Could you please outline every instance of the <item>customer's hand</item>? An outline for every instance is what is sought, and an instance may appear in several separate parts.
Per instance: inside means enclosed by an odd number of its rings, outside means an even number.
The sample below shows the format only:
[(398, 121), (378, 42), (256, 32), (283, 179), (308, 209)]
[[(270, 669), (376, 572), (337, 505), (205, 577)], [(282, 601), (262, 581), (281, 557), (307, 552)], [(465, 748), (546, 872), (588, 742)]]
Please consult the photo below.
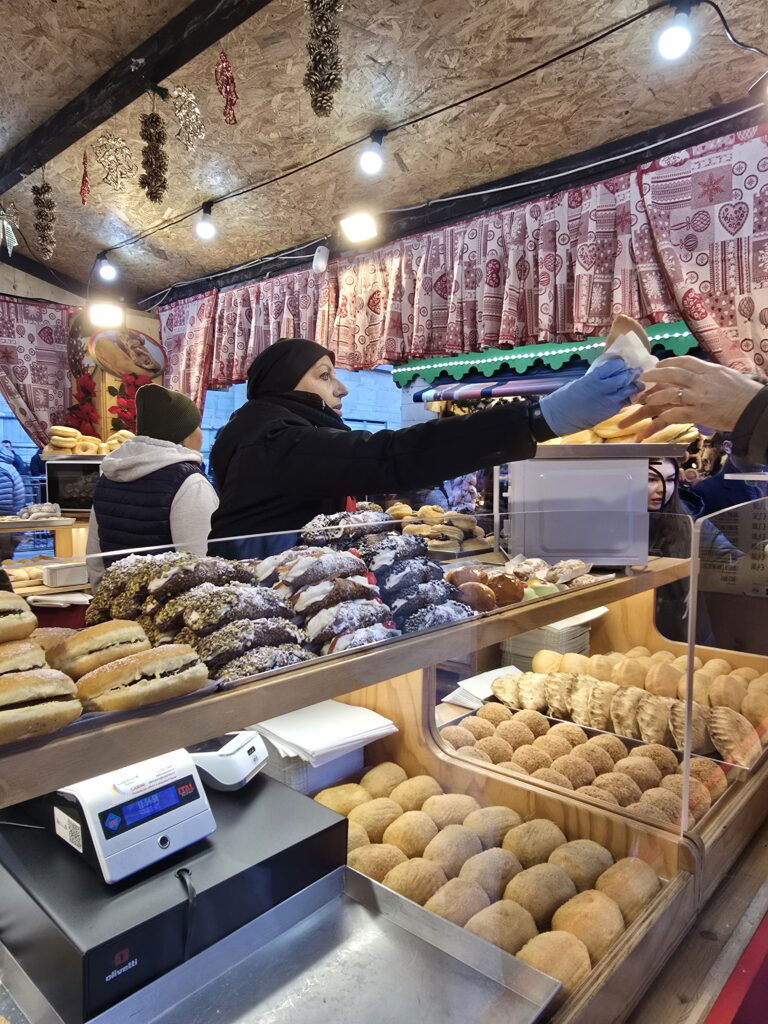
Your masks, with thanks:
[(552, 430), (559, 436), (568, 435), (593, 426), (613, 416), (632, 400), (638, 388), (639, 370), (629, 369), (623, 359), (618, 358), (607, 361), (583, 377), (560, 388), (540, 401), (542, 415)]
[(680, 356), (661, 361), (657, 366), (643, 374), (642, 379), (646, 389), (635, 399), (644, 408), (623, 421), (628, 425), (650, 416), (653, 421), (636, 435), (639, 440), (670, 424), (685, 423), (697, 423), (716, 430), (729, 431), (734, 428), (742, 412), (764, 385), (733, 369), (690, 356)]

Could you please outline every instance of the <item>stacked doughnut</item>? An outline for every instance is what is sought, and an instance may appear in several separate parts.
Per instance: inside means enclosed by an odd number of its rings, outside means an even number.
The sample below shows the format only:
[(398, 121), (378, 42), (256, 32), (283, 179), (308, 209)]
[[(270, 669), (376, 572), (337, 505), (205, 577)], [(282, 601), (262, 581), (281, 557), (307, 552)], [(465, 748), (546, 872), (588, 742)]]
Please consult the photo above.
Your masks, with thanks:
[(466, 513), (447, 511), (436, 505), (425, 505), (416, 510), (406, 503), (398, 502), (388, 508), (388, 514), (402, 523), (402, 532), (423, 537), (427, 542), (430, 551), (454, 554), (488, 550), (490, 543), (483, 529), (478, 525), (476, 517)]
[(441, 567), (427, 557), (427, 544), (421, 536), (410, 534), (388, 533), (368, 536), (359, 541), (357, 550), (368, 568), (375, 576), (384, 598), (391, 608), (397, 626), (404, 633), (417, 632), (460, 621), (472, 615), (459, 590), (444, 579)]
[(358, 554), (326, 547), (294, 550), (293, 556), (274, 565), (275, 591), (285, 598), (296, 620), (302, 624), (310, 644), (321, 653), (329, 654), (392, 638), (400, 634), (394, 623), (391, 609), (382, 600), (376, 580)]
[[(592, 800), (615, 807), (621, 806), (636, 815), (657, 822), (678, 825), (682, 814), (682, 767), (675, 753), (663, 744), (653, 743), (630, 748), (616, 735), (601, 733), (590, 738), (581, 727), (569, 721), (552, 724), (541, 712), (531, 709), (514, 711), (502, 704), (488, 703), (472, 715), (441, 729), (441, 739), (461, 756), (488, 763), (517, 774), (525, 774), (549, 785), (576, 792)], [(721, 767), (708, 757), (692, 758), (689, 803), (691, 816), (696, 823), (726, 790), (727, 778)]]
[[(508, 690), (495, 694), (509, 706), (547, 711), (555, 717), (652, 743), (661, 743), (682, 749), (685, 737), (687, 657), (662, 650), (652, 654), (647, 647), (635, 647), (625, 654), (614, 652), (604, 655), (562, 654), (544, 649), (532, 658), (532, 672), (523, 675), (515, 688), (515, 677), (508, 677)], [(705, 753), (715, 749), (726, 762), (752, 768), (761, 755), (761, 741), (768, 741), (768, 675), (760, 677), (754, 668), (734, 668), (722, 658), (711, 658), (704, 663), (696, 656), (693, 667), (692, 752)]]
[(213, 679), (231, 681), (308, 660), (312, 657), (304, 631), (291, 622), (292, 611), (276, 592), (258, 584), (255, 567), (249, 563), (214, 557), (199, 558), (170, 551), (160, 556), (131, 556), (116, 563), (107, 570), (86, 616), (89, 623), (117, 616), (138, 621), (155, 646), (184, 643), (198, 653)]
[(401, 766), (387, 761), (368, 770), (359, 781), (322, 790), (314, 799), (348, 818), (348, 866), (561, 981), (569, 997), (625, 930), (661, 889), (661, 883), (648, 863), (632, 856), (616, 860), (608, 849), (592, 840), (569, 839), (555, 823), (543, 817), (524, 822), (518, 812), (504, 805), (482, 807), (474, 798), (462, 793), (445, 793), (437, 780), (426, 774), (409, 778)]

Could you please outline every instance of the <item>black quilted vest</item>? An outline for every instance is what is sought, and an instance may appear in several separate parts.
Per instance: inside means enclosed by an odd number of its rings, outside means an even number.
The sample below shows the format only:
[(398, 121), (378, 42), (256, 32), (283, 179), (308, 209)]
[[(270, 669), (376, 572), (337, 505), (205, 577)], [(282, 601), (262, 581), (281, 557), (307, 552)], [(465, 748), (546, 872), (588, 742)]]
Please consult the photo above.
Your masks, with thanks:
[(203, 472), (197, 463), (183, 462), (164, 467), (139, 479), (127, 482), (113, 481), (102, 475), (94, 491), (94, 508), (98, 526), (100, 549), (104, 552), (155, 546), (170, 546), (172, 542), (170, 523), (171, 505), (180, 487), (191, 474)]

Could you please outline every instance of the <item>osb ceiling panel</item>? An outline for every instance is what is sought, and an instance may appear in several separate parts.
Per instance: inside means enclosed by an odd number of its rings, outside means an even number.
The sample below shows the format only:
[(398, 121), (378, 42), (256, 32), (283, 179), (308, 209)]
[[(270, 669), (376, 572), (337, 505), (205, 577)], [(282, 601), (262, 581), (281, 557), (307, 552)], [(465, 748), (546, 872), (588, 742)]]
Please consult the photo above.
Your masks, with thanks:
[[(176, 127), (169, 109), (169, 188), (163, 203), (153, 207), (133, 180), (122, 194), (103, 184), (98, 164), (91, 158), (92, 195), (84, 209), (79, 197), (83, 143), (58, 156), (47, 169), (58, 203), (57, 246), (52, 266), (84, 280), (98, 250), (176, 216), (209, 198), (301, 165), (377, 127), (387, 127), (510, 77), (646, 6), (638, 0), (598, 0), (564, 4), (563, 0), (430, 0), (347, 0), (342, 18), (341, 44), (346, 75), (330, 119), (317, 119), (302, 85), (306, 23), (301, 0), (276, 0), (225, 40), (239, 91), (236, 126), (225, 125), (213, 79), (217, 48), (203, 53), (173, 78), (196, 91), (208, 127), (205, 142), (190, 156), (173, 136)], [(196, 238), (191, 220), (120, 251), (116, 258), (124, 274), (145, 294), (330, 232), (334, 216), (363, 201), (389, 210), (483, 183), (740, 98), (766, 63), (728, 43), (712, 10), (695, 11), (696, 42), (688, 56), (671, 65), (656, 55), (655, 38), (666, 17), (654, 14), (584, 52), (501, 91), (386, 138), (387, 171), (376, 181), (362, 179), (355, 170), (354, 150), (215, 209), (218, 238), (204, 244)], [(763, 0), (725, 0), (723, 7), (737, 36), (765, 47), (768, 42), (768, 7)], [(106, 127), (126, 140), (139, 163), (138, 115), (150, 105), (144, 97), (111, 120)], [(7, 193), (21, 210), (23, 231), (34, 247), (29, 180)], [(83, 141), (91, 150), (102, 128)], [(121, 6), (136, 11), (140, 0)]]
[(3, 67), (0, 76), (0, 152), (9, 149), (160, 28), (187, 5), (188, 0), (36, 0), (3, 0), (0, 9), (2, 16), (1, 50)]

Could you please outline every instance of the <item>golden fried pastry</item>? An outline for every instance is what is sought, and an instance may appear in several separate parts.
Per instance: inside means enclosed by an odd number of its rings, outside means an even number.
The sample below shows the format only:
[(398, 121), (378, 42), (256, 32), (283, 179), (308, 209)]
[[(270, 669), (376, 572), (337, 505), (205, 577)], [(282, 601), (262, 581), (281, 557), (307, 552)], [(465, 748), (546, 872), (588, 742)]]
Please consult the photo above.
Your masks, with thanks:
[(493, 763), (491, 757), (483, 750), (479, 749), (475, 746), (464, 746), (456, 749), (455, 753), (464, 757), (468, 757), (474, 760), (489, 764)]
[(466, 729), (461, 725), (448, 725), (443, 727), (440, 731), (441, 738), (455, 749), (462, 746), (473, 746), (475, 743), (475, 738), (472, 732)]
[(642, 791), (657, 787), (662, 784), (662, 775), (660, 770), (650, 758), (644, 757), (633, 757), (629, 756), (616, 763), (614, 771), (628, 775)]
[(652, 804), (665, 814), (669, 822), (676, 825), (680, 823), (682, 815), (682, 801), (680, 797), (666, 789), (660, 787), (647, 790), (642, 794), (640, 802), (644, 804)]
[(524, 709), (542, 712), (547, 712), (547, 704), (545, 682), (547, 678), (545, 675), (536, 673), (522, 673), (518, 679), (518, 690), (520, 707)]
[(568, 693), (568, 710), (573, 723), (585, 726), (590, 726), (590, 696), (594, 685), (599, 685), (597, 681), (586, 675), (578, 675)]
[(393, 789), (407, 778), (406, 772), (398, 765), (392, 762), (384, 762), (368, 770), (360, 780), (360, 785), (369, 792), (372, 798), (389, 797)]
[(672, 825), (668, 814), (652, 803), (644, 803), (642, 800), (631, 804), (624, 808), (626, 812), (650, 822), (668, 825)]
[(548, 707), (548, 712), (551, 716), (559, 718), (568, 718), (569, 712), (571, 691), (578, 677), (570, 673), (558, 672), (546, 674), (544, 682), (546, 703)]
[(587, 948), (581, 940), (569, 932), (556, 930), (537, 935), (528, 941), (517, 954), (518, 959), (560, 981), (562, 986), (555, 1005), (559, 1005), (573, 994), (589, 974), (591, 967), (590, 955)]
[(545, 716), (539, 712), (532, 710), (521, 710), (512, 716), (513, 722), (519, 722), (527, 726), (536, 738), (548, 732), (550, 728), (550, 724)]
[(396, 866), (407, 862), (407, 856), (397, 847), (385, 844), (372, 844), (368, 845), (362, 845), (348, 853), (348, 863), (350, 867), (356, 870), (378, 882), (382, 882), (389, 872)]
[[(734, 711), (742, 713), (742, 704), (747, 695), (748, 689), (747, 681), (739, 676), (724, 674), (712, 678), (707, 693), (708, 702), (711, 707), (722, 706), (729, 707)], [(693, 699), (698, 699), (695, 694)]]
[(590, 763), (585, 759), (573, 753), (556, 759), (550, 767), (567, 777), (575, 789), (592, 784), (595, 779), (595, 772)]
[(668, 747), (658, 743), (654, 743), (636, 747), (629, 751), (629, 756), (636, 757), (646, 757), (653, 761), (663, 777), (669, 774), (673, 774), (678, 771), (678, 761), (675, 755)]
[(368, 835), (371, 843), (381, 843), (384, 833), (390, 824), (402, 815), (403, 811), (400, 805), (389, 798), (377, 798), (355, 807), (349, 812), (349, 820), (354, 821), (363, 827)]
[[(710, 709), (692, 701), (691, 708), (691, 750), (695, 753), (703, 753), (711, 749), (711, 741), (708, 727), (710, 716)], [(685, 734), (686, 706), (685, 702), (677, 700), (670, 706), (669, 725), (674, 741), (678, 749), (683, 749)]]
[(752, 723), (744, 716), (727, 707), (717, 707), (712, 709), (709, 719), (709, 732), (715, 747), (725, 761), (748, 768), (753, 766), (761, 755), (761, 741)]
[(476, 712), (477, 717), (489, 720), (496, 726), (502, 721), (511, 720), (513, 716), (511, 712), (501, 704), (490, 702), (485, 704), (479, 709)]
[(492, 736), (483, 738), (476, 741), (475, 746), (488, 755), (493, 763), (498, 763), (509, 760), (514, 760), (513, 755), (514, 752), (512, 746), (495, 734)]
[(594, 841), (586, 839), (579, 839), (564, 844), (553, 851), (549, 858), (549, 863), (554, 864), (562, 869), (568, 874), (579, 892), (593, 888), (598, 877), (614, 863), (613, 857), (607, 849)]
[(389, 871), (383, 880), (384, 885), (408, 899), (423, 906), (448, 880), (442, 868), (437, 863), (421, 858), (413, 858), (397, 865)]
[(517, 709), (521, 707), (518, 686), (522, 673), (506, 673), (496, 677), (491, 684), (491, 689), (494, 696), (508, 708), (512, 708)]
[(552, 767), (552, 759), (547, 753), (542, 750), (538, 749), (533, 745), (527, 745), (517, 748), (507, 760), (512, 763), (522, 766), (528, 773), (532, 773), (541, 768)]
[(617, 684), (611, 682), (601, 681), (596, 683), (592, 686), (589, 696), (588, 710), (590, 727), (603, 730), (610, 730), (612, 726), (610, 711), (612, 699), (619, 688)]
[(472, 811), (479, 809), (479, 803), (473, 798), (465, 794), (445, 794), (430, 797), (425, 801), (421, 809), (433, 819), (439, 830), (451, 824), (461, 824)]
[(616, 798), (620, 806), (626, 806), (641, 799), (641, 790), (633, 780), (628, 775), (615, 771), (597, 777), (592, 784), (599, 789), (604, 789), (612, 793)]
[(579, 787), (578, 792), (587, 797), (598, 802), (606, 804), (615, 807), (619, 806), (617, 798), (612, 793), (607, 790), (598, 788), (592, 785)]
[(604, 733), (588, 739), (588, 743), (593, 746), (600, 746), (610, 755), (615, 762), (628, 755), (628, 750), (626, 746), (617, 736), (608, 733)]
[(551, 651), (546, 649), (542, 649), (534, 655), (531, 664), (531, 668), (533, 672), (546, 674), (560, 671), (560, 666), (562, 661), (563, 655), (557, 652)]
[(506, 833), (512, 828), (520, 824), (522, 820), (517, 812), (503, 805), (494, 805), (480, 808), (471, 812), (464, 820), (463, 825), (476, 833), (479, 837), (484, 849), (500, 846)]
[(536, 925), (530, 913), (512, 900), (500, 900), (474, 915), (465, 926), (467, 930), (511, 954), (515, 954), (533, 937), (537, 935)]
[(551, 729), (547, 734), (536, 738), (533, 742), (533, 746), (538, 749), (542, 750), (549, 756), (552, 761), (561, 756), (564, 756), (571, 753), (573, 749), (571, 745), (566, 738), (561, 735), (552, 735)]
[(398, 847), (408, 857), (421, 857), (428, 844), (438, 835), (438, 828), (432, 819), (422, 811), (409, 811), (404, 813), (387, 827), (383, 835), (383, 843)]
[(514, 749), (524, 745), (533, 744), (535, 738), (533, 732), (522, 722), (518, 721), (500, 722), (496, 729), (496, 735), (505, 741)]
[(371, 797), (367, 790), (355, 783), (350, 783), (328, 788), (321, 791), (314, 797), (315, 801), (344, 816), (348, 816), (354, 808), (370, 801)]
[(662, 697), (676, 698), (679, 681), (685, 678), (684, 674), (670, 662), (658, 662), (653, 664), (645, 676), (645, 689), (651, 694)]
[(573, 755), (577, 757), (581, 757), (591, 765), (596, 775), (604, 774), (613, 771), (614, 763), (608, 752), (598, 746), (583, 744), (573, 749)]
[(366, 846), (370, 844), (367, 834), (361, 826), (354, 822), (348, 823), (348, 832), (347, 849), (348, 853), (363, 846)]
[(552, 851), (566, 842), (566, 838), (560, 829), (552, 822), (547, 819), (533, 819), (512, 829), (505, 835), (502, 846), (506, 850), (515, 855), (524, 869), (547, 861)]
[(639, 701), (637, 707), (637, 727), (641, 737), (646, 744), (668, 744), (672, 739), (669, 724), (669, 713), (673, 698), (658, 696), (647, 692)]
[(548, 927), (555, 910), (576, 894), (576, 888), (572, 880), (563, 869), (548, 862), (535, 865), (516, 874), (509, 882), (504, 891), (504, 899), (514, 901), (529, 911), (539, 929)]
[(461, 720), (461, 726), (471, 732), (474, 736), (476, 740), (493, 735), (495, 730), (493, 724), (486, 719), (481, 719), (474, 715), (471, 715)]
[[(727, 788), (727, 777), (721, 767), (714, 761), (708, 758), (691, 757), (690, 762), (690, 776), (703, 783), (708, 788), (712, 803), (725, 793)], [(676, 769), (676, 773), (680, 775), (683, 771), (682, 761)]]
[(474, 855), (481, 853), (483, 848), (479, 836), (474, 832), (463, 825), (456, 824), (447, 826), (437, 833), (426, 847), (423, 853), (424, 859), (438, 864), (443, 869), (448, 879), (457, 877), (464, 862)]
[(588, 739), (587, 735), (581, 727), (572, 723), (564, 722), (553, 725), (549, 730), (552, 734), (565, 737), (573, 747), (586, 743)]
[(506, 886), (513, 877), (522, 871), (522, 867), (516, 857), (509, 851), (494, 847), (475, 855), (466, 860), (459, 873), (460, 878), (477, 883), (485, 891), (491, 902), (501, 899)]
[[(689, 810), (694, 822), (698, 822), (707, 812), (711, 806), (711, 795), (706, 786), (696, 778), (692, 777), (689, 780), (689, 787), (688, 802)], [(661, 788), (666, 789), (683, 799), (684, 776), (678, 774), (666, 776), (661, 782)]]
[(497, 607), (497, 603), (496, 596), (493, 590), (488, 586), (478, 582), (468, 582), (458, 586), (464, 602), (475, 611), (483, 612), (492, 610)]
[(622, 913), (617, 903), (604, 893), (594, 889), (585, 889), (558, 908), (552, 919), (552, 930), (568, 932), (582, 941), (587, 948), (593, 965), (599, 961), (623, 932), (625, 927)]
[(417, 514), (424, 522), (431, 525), (435, 525), (443, 522), (445, 511), (440, 506), (434, 505), (424, 505), (419, 508)]
[(644, 690), (633, 685), (625, 688), (621, 687), (614, 696), (611, 703), (611, 717), (615, 733), (639, 740), (640, 736), (637, 720), (637, 712), (639, 704), (646, 694)]
[(477, 883), (460, 878), (452, 878), (424, 903), (424, 908), (461, 927), (462, 927), (477, 913), (490, 905), (490, 900), (484, 891)]
[(569, 779), (561, 773), (551, 768), (544, 767), (537, 769), (530, 774), (534, 778), (565, 789), (573, 790), (574, 788)]
[(402, 807), (404, 811), (417, 810), (421, 809), (425, 801), (430, 797), (443, 794), (443, 789), (435, 779), (427, 775), (420, 775), (412, 778), (398, 785), (390, 794), (390, 798)]
[(644, 861), (635, 857), (627, 857), (618, 861), (604, 872), (597, 880), (595, 888), (612, 899), (618, 904), (627, 925), (637, 918), (660, 889), (661, 884), (652, 868)]

